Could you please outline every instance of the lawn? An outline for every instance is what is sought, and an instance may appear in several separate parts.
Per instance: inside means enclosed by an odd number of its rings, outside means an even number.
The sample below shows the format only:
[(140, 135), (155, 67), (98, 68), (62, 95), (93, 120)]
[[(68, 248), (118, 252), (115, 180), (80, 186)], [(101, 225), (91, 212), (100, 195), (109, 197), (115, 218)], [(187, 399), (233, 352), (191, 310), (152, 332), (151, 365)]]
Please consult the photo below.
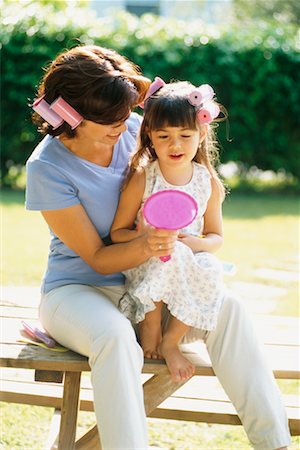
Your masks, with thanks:
[[(236, 286), (240, 283), (251, 283), (259, 289), (260, 285), (265, 293), (265, 288), (272, 287), (274, 293), (272, 314), (298, 315), (297, 292), (298, 286), (294, 280), (299, 265), (299, 200), (295, 197), (270, 196), (261, 194), (240, 196), (232, 194), (225, 200), (224, 209), (224, 245), (217, 255), (223, 260), (234, 262), (237, 268), (237, 274), (232, 278), (228, 278), (228, 284)], [(47, 227), (39, 212), (29, 212), (24, 210), (24, 194), (20, 192), (4, 191), (2, 195), (2, 262), (1, 285), (39, 285), (46, 263), (49, 236)]]
[[(299, 261), (299, 200), (295, 197), (272, 196), (261, 194), (240, 196), (232, 193), (226, 200), (224, 206), (224, 222), (225, 242), (218, 256), (223, 260), (233, 262), (237, 268), (236, 275), (227, 278), (227, 284), (239, 293), (245, 303), (255, 312), (298, 316), (298, 284), (296, 280)], [(1, 285), (20, 286), (24, 285), (37, 286), (42, 276), (46, 261), (48, 244), (48, 230), (39, 212), (26, 212), (24, 208), (24, 194), (20, 192), (3, 191), (1, 199), (2, 231), (1, 241), (2, 253), (1, 258), (2, 266)], [(150, 443), (169, 450), (205, 450), (209, 448), (213, 450), (251, 450), (242, 427), (200, 424), (184, 422), (149, 420)], [(33, 407), (24, 405), (1, 404), (2, 421), (0, 448), (7, 450), (41, 450), (49, 428), (52, 412), (50, 408)], [(94, 421), (94, 414), (80, 412), (78, 433), (82, 434)], [(284, 393), (296, 393), (297, 384), (293, 382), (281, 382), (280, 386)], [(299, 449), (299, 438), (293, 438), (292, 450)]]

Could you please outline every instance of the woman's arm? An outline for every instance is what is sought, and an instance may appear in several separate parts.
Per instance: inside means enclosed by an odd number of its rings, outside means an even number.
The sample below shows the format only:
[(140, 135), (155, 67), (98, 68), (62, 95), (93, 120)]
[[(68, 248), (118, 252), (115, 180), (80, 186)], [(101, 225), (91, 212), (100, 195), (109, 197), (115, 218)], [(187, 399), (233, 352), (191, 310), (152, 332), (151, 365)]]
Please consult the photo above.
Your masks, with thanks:
[(221, 246), (223, 242), (223, 231), (222, 208), (222, 196), (216, 180), (211, 177), (211, 187), (212, 191), (207, 206), (204, 216), (204, 227), (202, 233), (203, 237), (201, 238), (189, 235), (185, 235), (183, 234), (179, 235), (179, 240), (189, 246), (194, 253), (203, 251), (212, 253), (218, 250)]
[(114, 243), (118, 243), (127, 242), (137, 238), (145, 231), (139, 227), (137, 230), (135, 227), (135, 221), (142, 202), (145, 186), (145, 173), (144, 172), (135, 172), (124, 190), (122, 191), (119, 203), (111, 229), (110, 234), (111, 238)]
[(106, 246), (101, 239), (96, 229), (81, 205), (76, 205), (67, 208), (56, 210), (42, 211), (43, 216), (51, 229), (59, 238), (62, 241), (96, 271), (103, 274), (108, 274), (129, 269), (141, 264), (153, 256), (163, 256), (167, 250), (172, 253), (177, 236), (176, 232), (170, 232), (166, 230), (157, 230), (149, 227), (145, 234), (127, 243), (117, 244)]

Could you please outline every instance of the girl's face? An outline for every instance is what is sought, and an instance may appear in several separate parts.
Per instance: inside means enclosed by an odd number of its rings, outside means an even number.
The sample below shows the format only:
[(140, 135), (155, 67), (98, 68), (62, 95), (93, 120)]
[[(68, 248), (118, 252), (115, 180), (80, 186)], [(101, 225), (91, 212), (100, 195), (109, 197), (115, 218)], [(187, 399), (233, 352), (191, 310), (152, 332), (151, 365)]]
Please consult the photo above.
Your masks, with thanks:
[(196, 154), (200, 143), (205, 138), (206, 132), (205, 127), (203, 130), (186, 128), (165, 126), (164, 128), (149, 132), (149, 136), (151, 140), (157, 156), (160, 162), (169, 165), (177, 165), (191, 162)]

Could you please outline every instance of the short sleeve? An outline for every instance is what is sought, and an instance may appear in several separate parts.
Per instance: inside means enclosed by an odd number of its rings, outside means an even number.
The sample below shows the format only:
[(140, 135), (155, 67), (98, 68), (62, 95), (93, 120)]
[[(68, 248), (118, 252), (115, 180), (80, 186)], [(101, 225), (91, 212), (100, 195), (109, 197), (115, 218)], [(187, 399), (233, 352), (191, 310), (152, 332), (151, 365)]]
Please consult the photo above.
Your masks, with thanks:
[(25, 205), (27, 210), (50, 210), (61, 209), (75, 205), (80, 203), (77, 193), (77, 189), (61, 170), (53, 164), (39, 160), (28, 160), (26, 167), (27, 178), (26, 189), (26, 196)]

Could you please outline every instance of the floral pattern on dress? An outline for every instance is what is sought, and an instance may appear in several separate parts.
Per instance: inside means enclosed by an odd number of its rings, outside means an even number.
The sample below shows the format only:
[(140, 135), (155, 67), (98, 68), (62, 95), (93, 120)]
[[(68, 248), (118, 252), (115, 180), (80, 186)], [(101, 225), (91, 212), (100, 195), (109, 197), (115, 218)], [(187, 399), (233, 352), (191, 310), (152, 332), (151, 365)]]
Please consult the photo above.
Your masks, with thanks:
[[(132, 322), (137, 323), (145, 319), (145, 314), (155, 309), (155, 302), (164, 301), (171, 314), (184, 323), (192, 327), (204, 330), (212, 330), (216, 327), (217, 319), (224, 295), (223, 276), (222, 265), (214, 255), (206, 252), (199, 252), (194, 254), (190, 248), (178, 240), (171, 258), (168, 262), (162, 262), (158, 257), (153, 257), (139, 266), (124, 272), (126, 279), (126, 292), (120, 301), (120, 309)], [(194, 167), (192, 179), (189, 183), (183, 186), (173, 186), (164, 179), (157, 160), (146, 168), (146, 184), (143, 202), (153, 193), (166, 189), (177, 189), (188, 193), (196, 199), (198, 204), (198, 214), (193, 223), (180, 231), (198, 236), (202, 232), (203, 217), (211, 191), (210, 175), (205, 166), (193, 162)]]

